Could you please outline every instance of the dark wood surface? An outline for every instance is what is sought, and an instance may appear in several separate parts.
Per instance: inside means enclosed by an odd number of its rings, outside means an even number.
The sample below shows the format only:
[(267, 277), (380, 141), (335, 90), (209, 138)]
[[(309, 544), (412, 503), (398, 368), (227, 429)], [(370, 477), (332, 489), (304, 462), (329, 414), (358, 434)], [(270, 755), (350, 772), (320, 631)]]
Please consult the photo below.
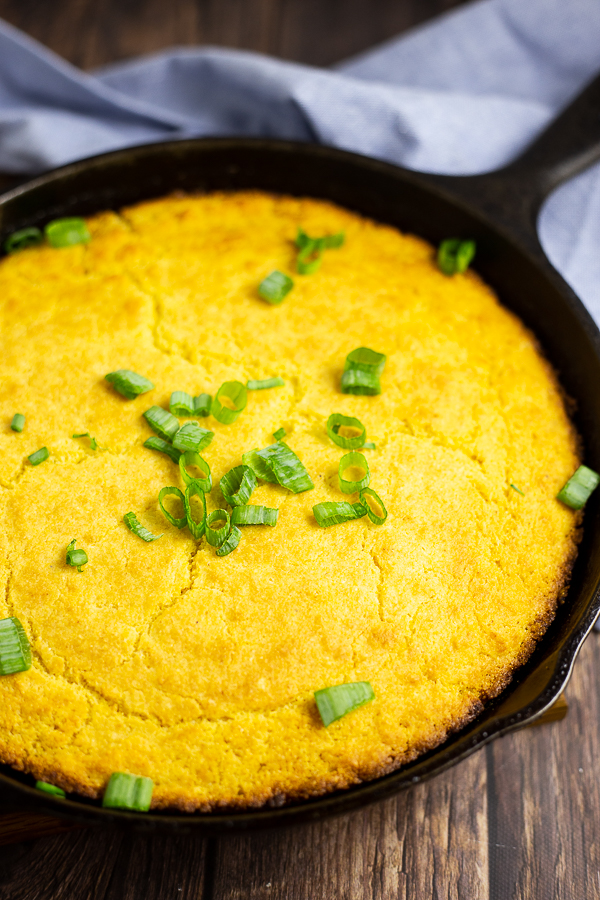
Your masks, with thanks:
[[(188, 836), (149, 838), (126, 833), (76, 829), (57, 834), (58, 821), (24, 816), (0, 817), (0, 850), (0, 900), (357, 900), (582, 900), (600, 900), (600, 782), (596, 769), (600, 756), (600, 634), (593, 633), (583, 648), (567, 692), (570, 710), (566, 719), (504, 737), (446, 773), (393, 799), (346, 817), (280, 832), (204, 840)], [(452, 0), (174, 0), (0, 0), (0, 14), (74, 63), (86, 68), (174, 44), (208, 43), (247, 48), (319, 65), (336, 62), (458, 3)]]

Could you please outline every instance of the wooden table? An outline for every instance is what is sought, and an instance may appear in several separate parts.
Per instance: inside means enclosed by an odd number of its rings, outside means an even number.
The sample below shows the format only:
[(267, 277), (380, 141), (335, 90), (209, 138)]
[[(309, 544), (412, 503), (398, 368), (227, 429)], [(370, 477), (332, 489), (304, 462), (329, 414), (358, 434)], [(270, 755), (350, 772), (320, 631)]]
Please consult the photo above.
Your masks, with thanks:
[[(72, 828), (52, 819), (0, 813), (0, 900), (289, 900), (537, 900), (600, 900), (600, 781), (594, 767), (600, 759), (600, 635), (593, 633), (584, 646), (567, 691), (570, 712), (564, 720), (524, 730), (495, 742), (450, 771), (393, 799), (343, 818), (283, 831), (209, 840), (187, 837), (145, 837), (124, 833)], [(169, 0), (53, 0), (0, 0), (0, 14), (78, 65), (89, 67), (173, 44), (209, 43), (248, 48), (324, 66), (357, 52), (455, 4), (458, 0)]]

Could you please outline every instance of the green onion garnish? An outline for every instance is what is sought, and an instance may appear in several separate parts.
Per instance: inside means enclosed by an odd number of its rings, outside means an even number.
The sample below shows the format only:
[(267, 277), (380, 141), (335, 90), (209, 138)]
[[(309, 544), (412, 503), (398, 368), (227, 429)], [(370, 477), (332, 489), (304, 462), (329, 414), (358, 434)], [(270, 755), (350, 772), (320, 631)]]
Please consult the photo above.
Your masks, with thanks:
[(88, 432), (83, 433), (73, 434), (71, 438), (76, 439), (86, 437), (90, 439), (90, 449), (94, 451), (98, 448), (98, 444), (95, 438), (91, 436), (92, 435)]
[(155, 388), (154, 384), (148, 379), (141, 375), (130, 370), (122, 369), (110, 373), (105, 376), (105, 380), (112, 384), (115, 390), (125, 397), (130, 400), (134, 399), (138, 396)]
[[(193, 451), (186, 451), (181, 456), (179, 460), (179, 466), (182, 479), (186, 485), (193, 481), (197, 481), (203, 491), (206, 493), (210, 492), (212, 488), (212, 477), (209, 464), (197, 453)], [(191, 475), (187, 470), (187, 466), (193, 466), (200, 470), (201, 477)]]
[(211, 413), (217, 420), (223, 424), (231, 424), (236, 421), (240, 414), (245, 408), (247, 404), (247, 387), (238, 381), (230, 381), (222, 384), (212, 402), (211, 409)]
[(15, 616), (0, 620), (0, 676), (13, 674), (31, 669), (31, 652), (29, 642), (20, 621)]
[(167, 441), (156, 436), (151, 436), (144, 442), (143, 446), (147, 448), (156, 450), (167, 455), (176, 463), (178, 463), (181, 456), (181, 452), (175, 448)]
[(286, 430), (282, 427), (277, 430), (277, 431), (273, 433), (273, 437), (278, 441), (284, 439), (282, 438), (286, 436)]
[(211, 443), (214, 437), (214, 432), (200, 427), (197, 422), (187, 422), (177, 432), (173, 438), (173, 446), (182, 451), (192, 451), (199, 453)]
[[(160, 507), (167, 520), (173, 525), (179, 529), (183, 528), (187, 522), (187, 518), (185, 506), (185, 500), (184, 495), (179, 488), (172, 486), (168, 486), (162, 488), (159, 492), (158, 498)], [(163, 498), (171, 495), (176, 497), (181, 501), (183, 508), (183, 517), (174, 517), (166, 508), (163, 502)]]
[(275, 508), (269, 508), (262, 505), (251, 505), (237, 506), (232, 509), (231, 520), (232, 525), (242, 526), (251, 525), (263, 525), (276, 526), (278, 517), (279, 510)]
[(322, 689), (314, 692), (315, 701), (325, 728), (333, 722), (342, 718), (347, 714), (375, 698), (373, 688), (369, 682), (357, 682), (337, 685)]
[(228, 504), (234, 507), (242, 506), (246, 504), (257, 485), (257, 480), (254, 471), (247, 465), (240, 465), (228, 471), (220, 480), (220, 488), (224, 498)]
[(312, 238), (299, 227), (297, 235), (296, 245), (299, 251), (297, 259), (297, 269), (300, 274), (312, 274), (320, 267), (322, 260), (322, 256), (323, 250), (340, 247), (344, 242), (345, 236), (343, 232), (316, 238)]
[(17, 412), (13, 417), (11, 423), (11, 429), (16, 432), (22, 432), (24, 428), (25, 422), (25, 416)]
[[(370, 480), (370, 472), (367, 460), (362, 454), (356, 451), (351, 451), (343, 456), (339, 463), (338, 472), (339, 487), (342, 492), (348, 494), (363, 490), (368, 487)], [(345, 477), (346, 472), (351, 469), (356, 469), (363, 473), (354, 479)]]
[(66, 564), (69, 566), (76, 567), (78, 572), (82, 573), (84, 565), (88, 563), (88, 557), (86, 552), (82, 549), (75, 549), (76, 539), (73, 539), (67, 547), (66, 556)]
[(90, 241), (91, 237), (86, 224), (82, 218), (61, 218), (52, 221), (45, 226), (44, 232), (49, 244), (55, 248), (67, 247), (81, 243), (86, 243)]
[(446, 275), (451, 276), (457, 273), (463, 273), (468, 267), (475, 255), (476, 250), (476, 246), (475, 242), (471, 240), (463, 241), (459, 239), (447, 239), (442, 241), (439, 247), (437, 257), (438, 268)]
[(329, 416), (326, 425), (328, 435), (335, 444), (345, 449), (359, 449), (364, 446), (366, 437), (366, 428), (357, 418), (343, 415), (338, 413), (334, 413)]
[(54, 785), (41, 781), (36, 781), (35, 788), (40, 791), (44, 792), (50, 795), (62, 798), (66, 797), (65, 791), (58, 787)]
[(342, 393), (367, 396), (373, 396), (381, 393), (380, 377), (386, 362), (385, 355), (365, 347), (360, 347), (350, 352), (346, 359), (344, 372), (341, 381), (341, 389)]
[[(303, 492), (314, 488), (314, 484), (308, 472), (301, 461), (288, 445), (282, 441), (278, 441), (261, 450), (255, 450), (248, 454), (243, 454), (242, 460), (246, 465), (250, 466), (258, 477), (268, 481), (275, 481), (285, 488), (295, 493)], [(264, 474), (265, 470), (269, 474), (269, 478)], [(260, 463), (255, 462), (258, 456)]]
[(258, 288), (258, 292), (261, 297), (272, 305), (279, 305), (290, 291), (294, 283), (291, 278), (278, 270), (274, 270), (261, 282)]
[(514, 484), (512, 483), (510, 483), (510, 487), (517, 492), (523, 496), (525, 496), (524, 492)]
[(194, 397), (194, 414), (204, 417), (210, 416), (212, 401), (211, 394), (203, 393)]
[(327, 527), (364, 517), (367, 513), (367, 508), (360, 502), (352, 504), (346, 501), (328, 501), (313, 506), (313, 513), (317, 522), (320, 527)]
[(150, 809), (151, 802), (154, 785), (152, 779), (120, 772), (116, 772), (111, 775), (103, 797), (102, 804), (103, 808), (113, 808), (131, 810), (144, 812)]
[[(202, 489), (199, 481), (193, 480), (187, 484), (184, 499), (184, 503), (188, 528), (195, 539), (200, 539), (205, 532), (207, 519), (206, 510), (206, 500), (205, 493)], [(192, 500), (195, 495), (199, 498), (201, 505), (201, 519), (196, 519), (192, 512)]]
[(246, 385), (248, 390), (264, 390), (286, 385), (285, 382), (281, 377), (278, 376), (262, 380), (248, 380)]
[(581, 465), (563, 487), (557, 495), (557, 499), (573, 509), (579, 510), (584, 506), (592, 492), (594, 491), (600, 482), (600, 475), (588, 467)]
[(43, 447), (28, 456), (28, 458), (32, 466), (36, 466), (49, 458), (49, 452), (47, 447)]
[(237, 526), (232, 526), (228, 536), (224, 543), (220, 547), (216, 549), (216, 555), (221, 557), (227, 555), (238, 547), (242, 534), (240, 530)]
[(158, 539), (164, 535), (162, 534), (158, 535), (154, 535), (143, 526), (142, 526), (134, 512), (128, 512), (123, 518), (126, 525), (134, 534), (146, 542), (150, 542)]
[[(206, 524), (205, 535), (209, 544), (217, 548), (221, 547), (229, 535), (230, 527), (230, 517), (228, 511), (221, 509), (217, 509), (210, 513), (206, 518)], [(224, 522), (221, 527), (213, 528), (213, 523)]]
[(362, 446), (360, 449), (376, 449), (376, 445), (374, 442), (370, 441), (366, 441)]
[(41, 244), (43, 240), (43, 235), (40, 229), (35, 227), (28, 227), (17, 231), (10, 235), (6, 240), (4, 244), (4, 249), (7, 254), (14, 253), (33, 246), (37, 246)]
[(174, 391), (171, 395), (169, 405), (169, 409), (172, 415), (180, 417), (190, 417), (194, 415), (194, 398), (188, 393), (181, 391)]
[(367, 514), (370, 520), (373, 524), (380, 525), (386, 521), (388, 514), (383, 502), (377, 493), (368, 486), (359, 492), (359, 497), (361, 502), (366, 509)]
[(171, 413), (158, 406), (153, 406), (142, 414), (152, 429), (161, 437), (165, 440), (171, 441), (175, 435), (179, 430), (179, 422)]

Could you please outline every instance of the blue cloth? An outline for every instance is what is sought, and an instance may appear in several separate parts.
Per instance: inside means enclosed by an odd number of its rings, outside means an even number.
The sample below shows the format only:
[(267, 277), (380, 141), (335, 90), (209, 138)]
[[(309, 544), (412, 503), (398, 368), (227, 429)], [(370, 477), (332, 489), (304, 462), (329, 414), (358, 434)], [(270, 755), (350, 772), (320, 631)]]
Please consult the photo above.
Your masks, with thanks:
[[(465, 175), (492, 169), (512, 159), (600, 68), (600, 2), (590, 0), (479, 0), (329, 71), (281, 61), (253, 53), (213, 48), (175, 49), (85, 74), (7, 24), (0, 22), (0, 171), (31, 174), (89, 155), (142, 142), (203, 135), (261, 135), (322, 142), (425, 171)], [(600, 165), (557, 190), (544, 207), (539, 224), (541, 240), (550, 258), (600, 322)]]

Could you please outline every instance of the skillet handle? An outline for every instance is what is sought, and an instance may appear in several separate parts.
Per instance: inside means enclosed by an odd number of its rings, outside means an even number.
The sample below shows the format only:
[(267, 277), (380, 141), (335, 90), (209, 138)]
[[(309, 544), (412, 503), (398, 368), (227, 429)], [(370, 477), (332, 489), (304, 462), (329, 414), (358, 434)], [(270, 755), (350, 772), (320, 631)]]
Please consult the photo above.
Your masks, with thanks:
[(520, 157), (501, 169), (481, 175), (467, 176), (423, 175), (424, 179), (457, 200), (482, 213), (497, 227), (510, 233), (539, 257), (544, 256), (537, 236), (536, 221), (541, 205), (552, 190), (600, 159), (600, 76), (597, 76), (527, 149)]

